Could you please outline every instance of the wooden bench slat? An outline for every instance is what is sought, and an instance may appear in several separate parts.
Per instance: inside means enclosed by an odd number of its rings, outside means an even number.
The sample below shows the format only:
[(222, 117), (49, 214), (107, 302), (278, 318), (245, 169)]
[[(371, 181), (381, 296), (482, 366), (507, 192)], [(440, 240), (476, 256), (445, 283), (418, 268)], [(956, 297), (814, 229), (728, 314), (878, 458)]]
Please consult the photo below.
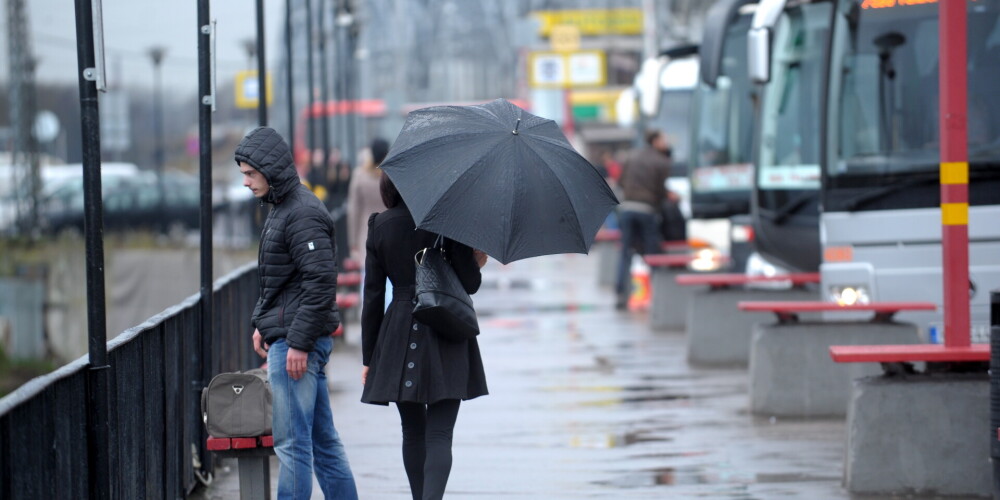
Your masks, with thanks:
[(208, 450), (213, 451), (227, 450), (231, 449), (231, 440), (228, 438), (221, 438), (209, 437), (207, 440), (206, 447)]
[(795, 273), (772, 276), (753, 276), (737, 273), (710, 273), (698, 274), (693, 273), (677, 275), (676, 282), (681, 285), (735, 286), (755, 283), (778, 282), (790, 282), (795, 285), (819, 283), (821, 278), (820, 273)]
[(843, 305), (832, 302), (815, 301), (741, 301), (738, 305), (739, 309), (744, 311), (765, 312), (814, 312), (837, 311), (857, 311), (896, 312), (906, 310), (933, 310), (937, 308), (936, 304), (929, 302), (874, 302), (866, 304)]
[(855, 345), (831, 346), (829, 350), (832, 360), (838, 363), (865, 362), (881, 362), (885, 363), (915, 361), (944, 362), (975, 361), (988, 361), (990, 357), (990, 344), (975, 344), (965, 347), (951, 347), (939, 344), (917, 344), (915, 345)]
[(360, 301), (360, 297), (358, 293), (348, 293), (342, 294), (338, 293), (336, 301), (338, 308), (342, 309), (346, 309), (354, 307), (358, 305)]
[(353, 287), (361, 285), (361, 274), (357, 272), (352, 272), (350, 273), (339, 273), (338, 275), (337, 282), (338, 286)]
[(267, 435), (265, 436), (251, 437), (229, 438), (207, 437), (206, 448), (210, 451), (220, 451), (246, 449), (252, 449), (260, 447), (273, 447), (273, 436)]
[(875, 302), (864, 304), (843, 305), (832, 302), (816, 301), (740, 301), (738, 305), (739, 310), (751, 312), (773, 312), (780, 322), (794, 322), (798, 320), (798, 313), (805, 312), (846, 312), (851, 311), (858, 312), (870, 311), (874, 313), (873, 322), (889, 322), (896, 312), (903, 311), (937, 310), (936, 304), (929, 302)]
[(669, 267), (682, 268), (687, 267), (694, 258), (694, 255), (682, 254), (648, 254), (643, 256), (644, 261), (651, 267)]
[(608, 242), (619, 241), (621, 237), (620, 230), (606, 229), (599, 229), (595, 237), (595, 242)]

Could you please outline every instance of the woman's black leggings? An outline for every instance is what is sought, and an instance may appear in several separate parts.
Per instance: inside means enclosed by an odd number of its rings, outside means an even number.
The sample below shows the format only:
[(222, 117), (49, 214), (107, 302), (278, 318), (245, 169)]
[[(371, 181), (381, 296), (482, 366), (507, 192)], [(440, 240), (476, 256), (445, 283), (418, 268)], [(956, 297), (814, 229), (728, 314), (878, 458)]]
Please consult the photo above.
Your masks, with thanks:
[(402, 450), (404, 465), (414, 500), (437, 500), (443, 497), (452, 464), (452, 443), (453, 431), (460, 405), (460, 399), (448, 399), (428, 405), (419, 403), (401, 402), (396, 404), (401, 418), (403, 439)]

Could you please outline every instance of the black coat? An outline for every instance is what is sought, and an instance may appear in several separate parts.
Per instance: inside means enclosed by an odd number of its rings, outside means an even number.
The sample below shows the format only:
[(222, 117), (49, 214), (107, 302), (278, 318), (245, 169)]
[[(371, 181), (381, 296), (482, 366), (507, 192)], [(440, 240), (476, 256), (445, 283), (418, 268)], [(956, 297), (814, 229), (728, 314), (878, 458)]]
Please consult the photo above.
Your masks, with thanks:
[[(431, 328), (414, 321), (412, 314), (416, 268), (414, 256), (419, 250), (433, 245), (437, 235), (417, 229), (408, 209), (403, 204), (369, 218), (362, 318), (363, 363), (370, 368), (361, 399), (365, 403), (381, 404), (404, 401), (430, 404), (445, 399), (471, 399), (488, 393), (479, 346), (475, 339), (456, 342), (438, 337)], [(458, 276), (468, 293), (475, 293), (481, 284), (481, 275), (470, 247), (445, 239), (445, 249)], [(383, 311), (385, 296), (385, 281), (388, 276), (393, 286), (393, 300), (387, 311)]]
[(258, 257), (260, 293), (251, 321), (268, 344), (284, 337), (290, 347), (309, 352), (318, 338), (332, 333), (339, 325), (340, 319), (336, 304), (337, 269), (334, 224), (327, 210), (311, 191), (300, 182), (287, 145), (273, 129), (261, 127), (248, 134), (237, 147), (235, 157), (237, 162), (243, 161), (262, 173), (270, 186), (265, 201), (273, 205), (264, 223)]

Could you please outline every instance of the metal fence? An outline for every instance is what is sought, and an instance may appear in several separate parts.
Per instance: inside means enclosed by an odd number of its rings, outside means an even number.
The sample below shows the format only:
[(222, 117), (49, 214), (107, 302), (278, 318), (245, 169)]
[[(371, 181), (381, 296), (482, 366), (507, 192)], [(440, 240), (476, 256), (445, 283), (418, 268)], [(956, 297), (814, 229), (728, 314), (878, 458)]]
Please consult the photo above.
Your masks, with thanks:
[[(214, 283), (212, 352), (200, 354), (201, 338), (199, 298), (197, 294), (141, 324), (126, 331), (108, 343), (110, 374), (110, 441), (101, 445), (108, 448), (111, 490), (113, 498), (183, 498), (196, 486), (194, 459), (206, 456), (204, 428), (200, 416), (200, 390), (206, 383), (197, 359), (205, 360), (209, 374), (257, 367), (262, 360), (251, 349), (249, 320), (259, 292), (256, 264), (248, 264)], [(88, 360), (85, 356), (45, 376), (34, 379), (0, 401), (0, 498), (36, 499), (67, 498), (88, 498)]]

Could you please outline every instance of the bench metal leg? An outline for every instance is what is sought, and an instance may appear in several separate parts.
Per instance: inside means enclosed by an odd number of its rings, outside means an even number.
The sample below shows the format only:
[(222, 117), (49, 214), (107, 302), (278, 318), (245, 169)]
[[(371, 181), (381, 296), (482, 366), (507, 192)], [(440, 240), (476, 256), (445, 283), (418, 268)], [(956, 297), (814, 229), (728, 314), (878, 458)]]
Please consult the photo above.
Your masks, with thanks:
[(240, 494), (240, 500), (270, 500), (271, 496), (270, 483), (270, 469), (269, 456), (255, 456), (251, 457), (241, 457), (238, 459)]

